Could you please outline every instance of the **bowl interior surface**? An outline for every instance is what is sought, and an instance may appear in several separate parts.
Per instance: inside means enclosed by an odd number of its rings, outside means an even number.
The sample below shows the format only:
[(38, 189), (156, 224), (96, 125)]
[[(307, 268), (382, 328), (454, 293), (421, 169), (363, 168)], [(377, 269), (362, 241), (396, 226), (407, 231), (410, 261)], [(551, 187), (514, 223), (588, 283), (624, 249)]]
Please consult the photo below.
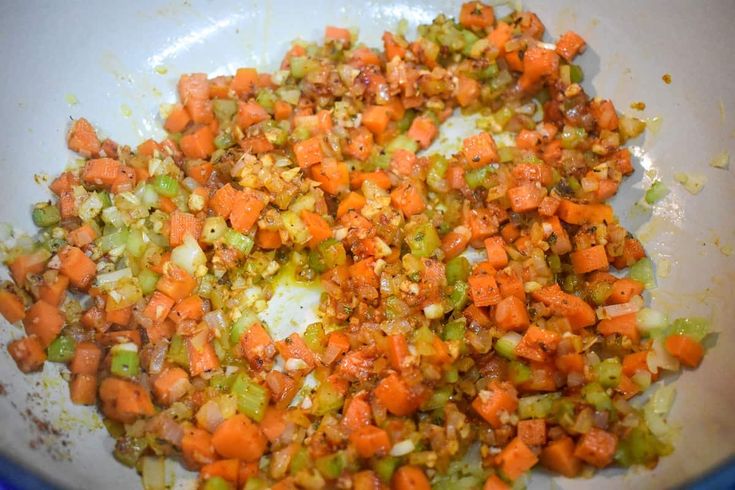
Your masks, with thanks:
[[(714, 169), (708, 163), (723, 150), (735, 155), (735, 99), (732, 94), (735, 1), (637, 1), (562, 0), (554, 2), (528, 1), (523, 5), (537, 13), (553, 38), (572, 28), (588, 41), (588, 49), (580, 59), (585, 74), (584, 87), (592, 94), (612, 99), (619, 111), (651, 120), (653, 128), (632, 143), (637, 172), (625, 182), (613, 205), (628, 229), (640, 229), (642, 239), (657, 266), (659, 287), (651, 293), (654, 304), (672, 317), (698, 315), (710, 318), (717, 332), (701, 368), (664, 379), (677, 387), (677, 398), (669, 419), (681, 429), (675, 452), (651, 471), (605, 470), (590, 480), (553, 479), (556, 485), (571, 489), (594, 485), (599, 488), (663, 488), (682, 483), (709, 470), (735, 453), (735, 391), (730, 388), (734, 373), (735, 338), (730, 323), (735, 314), (735, 303), (730, 299), (735, 283), (735, 177), (732, 169)], [(360, 40), (381, 47), (380, 36), (406, 18), (410, 26), (430, 22), (439, 11), (456, 16), (461, 2), (416, 0), (345, 2), (331, 0), (260, 2), (256, 1), (164, 0), (117, 2), (53, 2), (33, 1), (0, 3), (0, 57), (5, 75), (0, 83), (0, 111), (7, 120), (0, 135), (0, 220), (32, 233), (30, 204), (48, 198), (47, 178), (60, 172), (73, 158), (64, 143), (70, 117), (87, 117), (104, 135), (131, 146), (148, 137), (161, 138), (159, 105), (175, 101), (177, 78), (182, 73), (232, 74), (237, 67), (252, 66), (265, 70), (276, 69), (292, 39), (320, 40), (325, 24), (359, 28)], [(9, 458), (68, 488), (124, 489), (138, 486), (138, 476), (112, 459), (113, 444), (93, 409), (71, 405), (57, 366), (48, 364), (42, 373), (23, 377), (3, 346), (23, 332), (3, 322), (1, 333), (0, 448)], [(268, 320), (281, 332), (304, 326), (302, 309), (292, 308), (297, 301), (308, 310), (314, 298), (293, 296), (280, 299), (270, 310)], [(666, 183), (672, 192), (647, 215), (635, 211), (632, 206), (656, 178)], [(693, 196), (672, 179), (677, 171), (706, 177), (704, 191)], [(551, 477), (540, 472), (531, 477), (531, 488), (548, 488)], [(176, 488), (193, 488), (193, 477), (176, 477)], [(636, 112), (628, 106), (635, 101), (645, 101), (646, 111)], [(671, 84), (662, 82), (663, 74), (671, 74)], [(449, 137), (460, 130), (449, 128)]]

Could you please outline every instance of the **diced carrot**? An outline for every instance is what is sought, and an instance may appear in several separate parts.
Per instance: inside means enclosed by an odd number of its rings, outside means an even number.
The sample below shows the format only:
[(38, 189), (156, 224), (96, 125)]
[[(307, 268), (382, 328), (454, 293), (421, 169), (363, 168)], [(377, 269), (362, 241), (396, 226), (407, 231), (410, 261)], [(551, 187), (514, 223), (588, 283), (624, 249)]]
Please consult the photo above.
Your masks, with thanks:
[(494, 269), (500, 269), (504, 267), (508, 264), (508, 256), (505, 247), (505, 243), (501, 236), (494, 236), (486, 238), (484, 241), (487, 255), (487, 261)]
[(279, 371), (271, 370), (266, 376), (266, 383), (270, 391), (272, 400), (275, 402), (277, 407), (284, 408), (291, 402), (300, 387), (294, 380), (293, 378)]
[(474, 304), (470, 304), (463, 312), (463, 315), (469, 323), (475, 323), (481, 327), (488, 328), (492, 326), (492, 322), (490, 318), (485, 310), (479, 307)]
[(544, 191), (533, 184), (524, 184), (520, 186), (509, 188), (507, 194), (514, 212), (524, 212), (533, 210), (538, 208), (544, 197)]
[(573, 31), (568, 31), (561, 35), (556, 44), (556, 52), (566, 60), (570, 62), (581, 52), (584, 50), (586, 44), (584, 40), (580, 35)]
[(442, 249), (447, 260), (451, 259), (459, 255), (466, 250), (468, 244), (471, 237), (471, 233), (467, 227), (463, 226), (459, 226), (442, 237)]
[[(131, 317), (132, 319), (132, 313), (133, 307), (131, 305), (126, 307), (113, 309), (111, 310), (106, 310), (105, 314), (105, 318), (106, 322), (112, 324), (120, 326), (127, 326), (130, 322)], [(108, 307), (112, 303), (108, 302)]]
[(459, 22), (464, 27), (477, 30), (478, 29), (485, 29), (492, 26), (495, 20), (493, 7), (482, 3), (478, 1), (471, 1), (463, 4), (460, 11)]
[(282, 241), (278, 230), (272, 230), (260, 228), (257, 232), (255, 241), (258, 247), (268, 250), (273, 250), (278, 249), (282, 245)]
[(526, 296), (522, 279), (516, 274), (512, 272), (499, 271), (496, 275), (496, 280), (498, 284), (502, 298), (505, 298), (510, 296), (514, 296), (524, 301)]
[(205, 338), (203, 344), (196, 343), (194, 338), (190, 338), (186, 340), (186, 344), (189, 361), (189, 371), (192, 376), (196, 376), (216, 370), (220, 368), (220, 362), (215, 350), (211, 343)]
[(417, 466), (404, 465), (397, 469), (394, 474), (391, 481), (391, 490), (431, 490), (431, 486), (429, 481), (424, 472)]
[(217, 457), (212, 441), (212, 435), (205, 430), (192, 427), (184, 429), (184, 435), (181, 442), (181, 449), (185, 466), (191, 469), (195, 469), (207, 464), (213, 463)]
[(139, 347), (141, 344), (141, 335), (139, 329), (133, 330), (123, 330), (109, 331), (98, 337), (99, 344), (106, 347), (123, 343), (134, 343)]
[(494, 29), (489, 33), (488, 38), (491, 43), (498, 49), (500, 55), (505, 55), (505, 45), (512, 38), (513, 32), (513, 28), (507, 23), (502, 21), (498, 21)]
[(235, 197), (229, 217), (230, 223), (233, 229), (242, 233), (248, 232), (256, 222), (265, 206), (265, 203), (255, 193), (249, 192), (240, 192)]
[(160, 150), (159, 144), (154, 140), (149, 138), (141, 143), (136, 147), (136, 154), (139, 155), (148, 157), (153, 156), (154, 152)]
[(638, 329), (636, 313), (629, 313), (629, 314), (618, 316), (614, 318), (600, 320), (597, 326), (598, 332), (606, 336), (614, 334), (618, 334), (626, 336), (636, 343), (640, 340), (640, 333)]
[(45, 349), (59, 334), (63, 326), (65, 321), (64, 317), (57, 307), (50, 304), (40, 299), (30, 307), (26, 312), (25, 318), (23, 318), (23, 324), (28, 335), (35, 335)]
[(46, 353), (43, 345), (38, 337), (34, 335), (29, 336), (10, 342), (7, 347), (9, 353), (15, 362), (19, 370), (24, 373), (28, 373), (41, 370), (46, 359)]
[(558, 255), (564, 255), (568, 253), (572, 250), (572, 243), (566, 230), (565, 230), (557, 216), (551, 216), (543, 222), (551, 226), (551, 232), (547, 238), (552, 252)]
[(319, 163), (323, 160), (324, 156), (321, 147), (321, 137), (315, 136), (300, 142), (293, 145), (293, 149), (298, 165), (302, 168), (306, 168)]
[(87, 161), (82, 172), (82, 178), (84, 182), (95, 185), (108, 187), (113, 185), (118, 179), (120, 174), (121, 164), (116, 160), (109, 158), (98, 158)]
[(641, 387), (636, 384), (632, 379), (627, 376), (623, 374), (620, 378), (619, 385), (615, 387), (615, 391), (621, 393), (626, 400), (631, 398), (642, 391)]
[(371, 470), (363, 470), (357, 472), (352, 475), (352, 488), (355, 490), (377, 490), (383, 488), (380, 480), (377, 474)]
[(217, 453), (226, 458), (236, 458), (246, 462), (257, 462), (266, 450), (267, 440), (258, 426), (253, 423), (244, 415), (240, 414), (236, 414), (222, 422), (217, 428), (212, 437), (212, 443)]
[(166, 213), (171, 213), (178, 209), (176, 205), (171, 198), (164, 196), (159, 196), (159, 201), (158, 208)]
[(239, 192), (236, 190), (228, 183), (217, 190), (210, 199), (209, 206), (217, 215), (224, 217), (229, 217)]
[(523, 330), (529, 326), (530, 322), (526, 308), (525, 303), (520, 299), (515, 296), (508, 296), (502, 300), (496, 305), (495, 312), (495, 321), (500, 328), (504, 330)]
[(704, 349), (701, 344), (689, 336), (680, 334), (676, 334), (668, 337), (664, 343), (666, 350), (685, 365), (693, 369), (698, 366), (704, 354)]
[(520, 438), (516, 437), (510, 443), (506, 445), (496, 457), (496, 462), (503, 474), (513, 481), (529, 470), (538, 462), (538, 458)]
[(46, 262), (48, 261), (49, 255), (45, 249), (40, 249), (25, 255), (21, 255), (17, 257), (12, 261), (7, 264), (14, 282), (21, 287), (26, 284), (28, 275), (37, 274), (45, 270)]
[(388, 358), (392, 368), (399, 371), (405, 367), (404, 364), (409, 355), (408, 345), (404, 335), (396, 334), (387, 336), (388, 352)]
[(109, 418), (116, 421), (124, 423), (131, 423), (141, 416), (150, 416), (154, 414), (155, 410), (150, 398), (149, 393), (140, 385), (134, 382), (111, 377), (108, 377), (103, 380), (99, 388), (99, 394), (103, 412)]
[(142, 314), (156, 323), (162, 322), (166, 319), (175, 303), (174, 299), (158, 291), (155, 290)]
[(513, 414), (517, 410), (518, 404), (517, 394), (515, 388), (508, 383), (502, 383), (492, 382), (488, 390), (481, 391), (472, 403), (473, 409), (489, 424), (494, 428), (500, 427), (503, 423), (501, 420), (501, 413)]
[(71, 191), (74, 186), (79, 185), (79, 181), (78, 177), (74, 174), (70, 172), (63, 172), (49, 185), (49, 189), (58, 196), (63, 192), (67, 191)]
[(351, 130), (345, 146), (343, 149), (344, 153), (363, 162), (371, 155), (374, 142), (373, 135), (367, 128), (361, 126)]
[(375, 52), (370, 49), (366, 47), (361, 47), (354, 50), (350, 58), (350, 64), (357, 66), (376, 65), (380, 65), (380, 59)]
[(355, 192), (349, 192), (340, 203), (338, 207), (336, 216), (339, 218), (346, 214), (352, 210), (359, 211), (366, 203), (366, 199), (362, 195)]
[(406, 48), (399, 44), (394, 35), (386, 30), (382, 37), (385, 55), (387, 61), (393, 60), (393, 58), (397, 57), (402, 59), (406, 53)]
[(349, 437), (350, 442), (354, 447), (358, 455), (363, 458), (370, 458), (374, 456), (382, 457), (386, 455), (391, 447), (390, 439), (386, 431), (373, 425), (367, 425), (358, 428), (351, 433)]
[(327, 26), (325, 29), (325, 41), (341, 41), (346, 44), (349, 44), (351, 41), (351, 34), (348, 29), (331, 26)]
[(483, 490), (510, 490), (511, 487), (501, 480), (498, 476), (493, 474), (488, 477), (483, 486)]
[(258, 75), (256, 69), (252, 68), (238, 68), (232, 80), (231, 87), (239, 96), (244, 95), (248, 95), (254, 93), (257, 85)]
[(332, 237), (332, 231), (327, 221), (318, 214), (307, 210), (302, 210), (300, 216), (310, 233), (311, 237), (309, 241), (309, 246), (313, 248), (314, 247), (326, 239)]
[(97, 398), (97, 375), (81, 374), (78, 375), (73, 375), (70, 382), (70, 398), (73, 403), (79, 405), (95, 405)]
[(200, 470), (200, 475), (202, 480), (205, 481), (214, 477), (219, 477), (233, 484), (237, 485), (240, 469), (240, 461), (237, 459), (223, 459), (204, 465)]
[(412, 183), (405, 182), (395, 189), (391, 194), (391, 204), (397, 209), (403, 212), (404, 216), (409, 217), (422, 212), (426, 206), (424, 198), (418, 187)]
[(470, 296), (474, 304), (479, 307), (489, 306), (497, 304), (502, 300), (495, 277), (494, 269), (488, 263), (486, 268), (476, 268), (469, 278), (468, 282), (470, 290)]
[(411, 415), (419, 408), (420, 403), (416, 396), (412, 393), (406, 381), (393, 372), (380, 381), (374, 390), (374, 394), (379, 402), (391, 413), (399, 417)]
[(180, 100), (186, 104), (189, 99), (205, 99), (209, 98), (209, 82), (206, 74), (202, 73), (194, 73), (190, 74), (183, 74), (180, 78), (177, 86)]
[(541, 216), (549, 217), (555, 215), (560, 203), (560, 199), (556, 197), (550, 196), (545, 196), (541, 201), (538, 207), (538, 211)]
[(288, 120), (291, 116), (293, 112), (293, 108), (290, 104), (286, 102), (281, 100), (277, 100), (274, 105), (274, 120), (279, 121)]
[(530, 379), (524, 382), (519, 387), (525, 391), (553, 392), (558, 390), (555, 377), (556, 371), (555, 365), (547, 362), (539, 362), (531, 360), (530, 364), (531, 372)]
[(547, 360), (549, 353), (555, 351), (561, 339), (561, 335), (554, 331), (542, 329), (532, 324), (527, 330), (515, 349), (515, 355), (526, 358), (534, 361), (543, 362)]
[(386, 172), (382, 171), (364, 172), (354, 171), (350, 173), (350, 187), (354, 189), (359, 189), (365, 181), (370, 181), (383, 189), (390, 189), (392, 184), (388, 175)]
[(557, 314), (567, 317), (573, 329), (577, 330), (594, 324), (596, 320), (596, 316), (593, 308), (579, 297), (563, 292), (557, 284), (536, 290), (532, 294), (534, 299), (542, 302), (553, 310)]
[(177, 324), (184, 320), (190, 320), (199, 321), (204, 314), (204, 302), (200, 296), (196, 295), (192, 295), (177, 302), (167, 317)]
[(595, 427), (592, 427), (588, 432), (582, 435), (575, 448), (574, 455), (585, 462), (598, 468), (602, 468), (612, 463), (618, 440), (614, 434)]
[(546, 421), (543, 419), (529, 419), (519, 421), (517, 427), (517, 432), (518, 438), (528, 446), (543, 446), (546, 442)]
[(165, 339), (169, 341), (176, 331), (176, 324), (168, 318), (162, 322), (158, 323), (153, 323), (145, 327), (146, 332), (149, 342), (154, 345)]
[(206, 185), (213, 171), (213, 165), (208, 162), (197, 162), (195, 163), (190, 161), (185, 164), (185, 171), (187, 176), (195, 180), (199, 184), (203, 186)]
[(483, 167), (493, 162), (497, 161), (498, 157), (496, 144), (492, 136), (486, 132), (482, 132), (468, 137), (463, 140), (462, 153), (467, 163), (467, 167), (473, 169)]
[(200, 128), (191, 133), (184, 135), (181, 139), (179, 144), (184, 155), (189, 158), (202, 159), (209, 157), (215, 150), (214, 139), (214, 135), (209, 126), (201, 126)]
[(72, 125), (67, 137), (67, 142), (69, 149), (87, 158), (95, 156), (100, 152), (101, 145), (94, 128), (86, 119), (80, 118), (72, 122)]
[(613, 220), (613, 212), (611, 207), (605, 204), (589, 204), (585, 205), (575, 203), (566, 199), (562, 199), (557, 212), (560, 219), (568, 223), (576, 225), (588, 224), (596, 224), (605, 222), (610, 224)]
[(627, 278), (621, 278), (612, 283), (612, 289), (606, 301), (607, 304), (620, 304), (628, 302), (634, 297), (641, 294), (643, 292), (644, 286), (642, 283), (636, 280)]
[(253, 101), (248, 102), (238, 102), (238, 110), (236, 118), (237, 125), (242, 129), (246, 129), (253, 125), (269, 119), (270, 116), (266, 110), (260, 105)]
[(607, 256), (604, 245), (597, 245), (584, 249), (575, 251), (570, 254), (570, 259), (575, 272), (578, 274), (583, 274), (597, 270), (607, 270), (609, 265)]
[(623, 252), (620, 257), (616, 257), (614, 263), (615, 267), (619, 269), (631, 266), (632, 265), (642, 258), (646, 256), (645, 251), (640, 241), (634, 238), (626, 238), (624, 242)]
[(582, 463), (580, 459), (574, 455), (575, 447), (573, 440), (566, 436), (549, 443), (541, 452), (540, 459), (541, 464), (550, 470), (570, 478), (576, 477), (582, 471)]
[(10, 323), (15, 323), (24, 319), (26, 314), (23, 302), (17, 295), (6, 290), (0, 290), (0, 314)]
[(72, 359), (69, 366), (72, 374), (87, 375), (96, 375), (102, 358), (102, 351), (94, 342), (79, 342), (76, 346)]
[(559, 354), (555, 359), (555, 366), (562, 372), (566, 374), (573, 372), (582, 373), (584, 370), (585, 363), (584, 358), (581, 354), (575, 353)]
[(364, 110), (362, 116), (362, 124), (374, 134), (378, 135), (383, 133), (385, 131), (389, 121), (389, 109), (385, 106), (371, 105)]
[(63, 191), (59, 197), (58, 206), (60, 211), (61, 219), (63, 220), (71, 218), (76, 216), (77, 212), (75, 200), (73, 193), (70, 191)]
[(337, 161), (332, 158), (323, 158), (322, 163), (311, 166), (311, 178), (320, 183), (322, 191), (332, 195), (336, 195), (344, 191), (349, 189), (349, 169), (344, 162)]
[(308, 347), (299, 333), (293, 333), (284, 340), (276, 343), (276, 346), (280, 355), (287, 361), (291, 359), (299, 359), (303, 361), (309, 370), (313, 369), (316, 364), (316, 361), (312, 352)]
[(647, 360), (649, 352), (647, 351), (641, 351), (625, 355), (623, 358), (622, 366), (623, 374), (630, 377), (634, 376), (637, 372), (649, 371)]
[[(170, 262), (166, 272), (158, 281), (156, 285), (156, 289), (173, 300), (177, 301), (190, 296), (197, 284), (196, 280), (182, 268), (177, 266)], [(164, 317), (168, 315), (168, 311)]]
[(269, 334), (260, 323), (255, 323), (244, 333), (240, 340), (245, 355), (253, 369), (257, 371), (267, 367), (271, 360), (275, 356), (276, 350), (274, 344)]
[(261, 430), (266, 437), (271, 442), (275, 442), (284, 432), (287, 426), (285, 417), (286, 415), (286, 411), (272, 406), (266, 408), (262, 421), (260, 423)]
[(557, 76), (559, 69), (559, 57), (554, 51), (538, 46), (531, 46), (525, 52), (523, 59), (523, 72), (518, 83), (522, 90), (528, 90), (536, 86), (545, 77), (553, 77)]
[(160, 404), (167, 406), (175, 402), (186, 394), (191, 386), (188, 374), (181, 367), (168, 367), (163, 370), (155, 379), (152, 384), (153, 393)]
[(182, 244), (186, 235), (190, 235), (193, 239), (198, 240), (202, 229), (203, 223), (197, 217), (190, 213), (181, 212), (177, 210), (170, 214), (169, 229), (169, 246), (176, 247)]
[(180, 133), (188, 126), (191, 121), (189, 114), (182, 104), (176, 104), (172, 109), (167, 118), (164, 124), (164, 129), (170, 133)]
[(350, 430), (354, 431), (364, 426), (371, 424), (372, 420), (372, 411), (369, 403), (365, 401), (363, 397), (357, 396), (348, 400), (345, 404), (343, 412), (342, 424)]
[(97, 234), (95, 230), (89, 224), (84, 224), (79, 227), (69, 232), (68, 237), (68, 242), (77, 247), (83, 247), (93, 242), (97, 238)]
[(413, 171), (417, 160), (415, 153), (404, 149), (399, 149), (394, 151), (391, 157), (391, 168), (396, 174), (406, 176), (410, 175)]
[(480, 94), (480, 83), (473, 79), (465, 76), (459, 76), (455, 96), (461, 107), (467, 107), (476, 101)]
[(426, 116), (419, 116), (414, 119), (411, 124), (407, 133), (408, 136), (416, 141), (421, 148), (426, 148), (431, 145), (431, 144), (438, 134), (438, 129), (433, 120)]

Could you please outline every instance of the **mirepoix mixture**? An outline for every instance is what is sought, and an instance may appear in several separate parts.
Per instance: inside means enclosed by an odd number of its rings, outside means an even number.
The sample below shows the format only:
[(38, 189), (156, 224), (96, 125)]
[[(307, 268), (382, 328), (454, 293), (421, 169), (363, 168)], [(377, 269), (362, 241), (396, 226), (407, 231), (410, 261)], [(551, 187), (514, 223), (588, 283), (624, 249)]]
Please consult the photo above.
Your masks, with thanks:
[[(32, 208), (38, 238), (5, 251), (11, 278), (0, 289), (0, 311), (9, 322), (23, 325), (7, 348), (22, 372), (40, 371), (47, 360), (66, 365), (72, 402), (100, 407), (120, 462), (141, 471), (145, 489), (163, 489), (168, 483), (163, 458), (173, 458), (199, 473), (201, 489), (501, 489), (519, 485), (534, 466), (572, 478), (614, 465), (653, 465), (673, 449), (673, 433), (665, 420), (675, 392), (670, 388), (659, 389), (644, 406), (630, 402), (665, 372), (699, 365), (708, 323), (699, 317), (669, 322), (663, 313), (644, 307), (643, 292), (654, 285), (653, 267), (638, 239), (620, 225), (607, 201), (634, 167), (624, 143), (644, 131), (644, 122), (617, 114), (612, 101), (586, 95), (576, 58), (586, 43), (575, 31), (545, 41), (542, 21), (532, 12), (514, 12), (501, 18), (487, 4), (468, 2), (455, 17), (440, 15), (411, 41), (400, 32), (384, 32), (382, 51), (362, 45), (351, 30), (327, 26), (323, 43), (294, 42), (277, 71), (269, 74), (242, 67), (232, 76), (182, 75), (178, 83), (179, 103), (164, 109), (165, 139), (129, 147), (101, 137), (85, 118), (72, 121), (67, 143), (80, 159), (50, 184), (53, 198)], [(286, 338), (275, 338), (259, 317), (284, 276), (322, 288), (318, 323), (303, 325)], [(457, 113), (477, 115), (476, 128), (450, 157), (428, 150), (446, 119)]]

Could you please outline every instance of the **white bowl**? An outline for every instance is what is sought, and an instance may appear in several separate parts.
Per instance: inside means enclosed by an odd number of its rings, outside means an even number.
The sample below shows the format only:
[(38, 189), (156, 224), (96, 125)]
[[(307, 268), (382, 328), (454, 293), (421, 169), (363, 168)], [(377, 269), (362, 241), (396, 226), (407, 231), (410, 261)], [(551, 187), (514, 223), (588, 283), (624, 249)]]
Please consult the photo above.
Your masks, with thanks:
[[(529, 1), (527, 7), (538, 13), (552, 37), (572, 28), (588, 39), (588, 50), (581, 58), (587, 90), (612, 99), (620, 111), (633, 113), (628, 104), (638, 100), (647, 103), (641, 117), (661, 117), (661, 128), (634, 142), (638, 161), (637, 172), (624, 185), (614, 204), (624, 223), (635, 230), (643, 221), (629, 212), (655, 174), (671, 188), (671, 194), (654, 208), (654, 217), (643, 236), (650, 256), (670, 270), (653, 295), (655, 304), (675, 317), (696, 314), (711, 317), (718, 333), (715, 345), (708, 353), (701, 367), (671, 379), (679, 391), (670, 419), (681, 428), (676, 451), (652, 471), (626, 472), (606, 469), (591, 480), (553, 479), (564, 488), (582, 488), (593, 484), (599, 488), (665, 488), (691, 480), (732, 456), (735, 449), (734, 335), (731, 323), (735, 315), (735, 258), (727, 255), (735, 244), (735, 177), (732, 170), (713, 169), (707, 163), (722, 150), (735, 154), (735, 60), (733, 56), (735, 1), (565, 1), (552, 2)], [(439, 12), (456, 15), (460, 2), (407, 0), (347, 2), (316, 0), (310, 2), (202, 1), (50, 2), (35, 0), (0, 4), (0, 61), (4, 75), (0, 83), (0, 112), (5, 120), (0, 136), (0, 219), (31, 232), (30, 203), (49, 197), (41, 175), (56, 175), (72, 157), (65, 147), (64, 137), (70, 117), (85, 116), (105, 134), (122, 143), (134, 144), (147, 137), (161, 137), (158, 104), (174, 101), (177, 75), (200, 70), (211, 75), (230, 73), (240, 66), (274, 69), (293, 38), (320, 39), (325, 25), (360, 26), (360, 39), (377, 46), (381, 34), (404, 18), (412, 25), (429, 21)], [(0, 447), (7, 456), (52, 481), (71, 488), (136, 488), (139, 480), (134, 472), (116, 463), (111, 455), (112, 443), (92, 409), (72, 406), (55, 366), (47, 365), (44, 373), (23, 377), (3, 348), (0, 358), (0, 374), (5, 393), (0, 399)], [(706, 176), (705, 190), (694, 197), (672, 179), (677, 170)], [(4, 323), (0, 339), (4, 343), (21, 335), (21, 331)], [(537, 473), (530, 486), (548, 487), (548, 476)], [(177, 478), (177, 487), (192, 488), (192, 480)], [(661, 81), (665, 73), (671, 74), (671, 85)]]

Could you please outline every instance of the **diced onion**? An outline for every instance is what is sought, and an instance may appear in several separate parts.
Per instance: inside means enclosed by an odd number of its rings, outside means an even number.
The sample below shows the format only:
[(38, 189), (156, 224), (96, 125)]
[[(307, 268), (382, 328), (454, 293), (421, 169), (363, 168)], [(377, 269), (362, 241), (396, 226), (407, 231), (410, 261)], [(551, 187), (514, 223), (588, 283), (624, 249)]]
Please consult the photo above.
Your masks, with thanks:
[(124, 278), (132, 278), (132, 272), (130, 268), (126, 268), (107, 273), (96, 275), (97, 284), (99, 287), (103, 287), (113, 285), (119, 281)]
[(434, 303), (426, 306), (423, 310), (425, 315), (427, 319), (436, 319), (441, 318), (444, 314), (444, 310), (442, 304), (438, 303)]
[(665, 313), (649, 308), (641, 308), (637, 314), (637, 324), (640, 331), (644, 333), (648, 333), (654, 330), (664, 329), (668, 324), (668, 319)]
[(205, 266), (207, 261), (206, 256), (196, 241), (188, 233), (184, 238), (184, 243), (173, 249), (171, 253), (171, 261), (185, 270), (192, 275), (196, 275), (197, 271), (201, 266)]
[(640, 296), (636, 296), (626, 303), (614, 305), (602, 306), (597, 309), (597, 316), (601, 319), (609, 319), (637, 312), (642, 308), (643, 302), (642, 298)]
[(403, 456), (409, 454), (414, 451), (415, 447), (413, 441), (409, 440), (404, 440), (397, 443), (391, 448), (390, 453), (391, 456), (398, 457)]

